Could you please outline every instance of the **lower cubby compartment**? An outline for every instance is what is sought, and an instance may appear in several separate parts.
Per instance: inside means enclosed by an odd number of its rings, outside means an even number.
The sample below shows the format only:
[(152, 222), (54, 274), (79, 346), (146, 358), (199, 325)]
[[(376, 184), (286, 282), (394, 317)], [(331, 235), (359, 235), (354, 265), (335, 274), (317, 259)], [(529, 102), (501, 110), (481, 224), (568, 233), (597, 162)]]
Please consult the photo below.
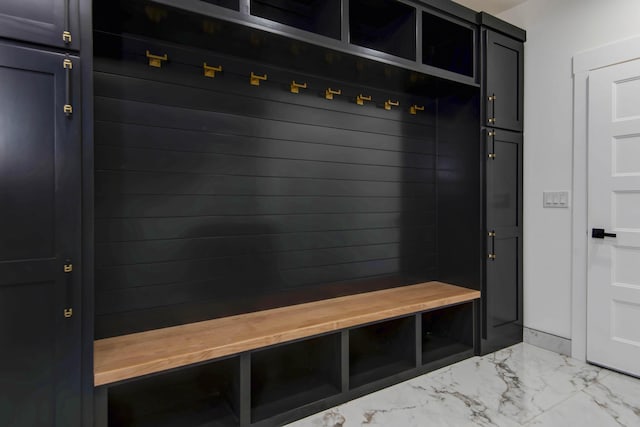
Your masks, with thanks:
[(453, 356), (465, 353), (473, 350), (473, 303), (465, 303), (428, 312), (422, 313), (422, 361), (423, 365), (434, 362)]
[(228, 359), (166, 373), (110, 387), (108, 391), (108, 427), (193, 427), (197, 426), (218, 427), (226, 427), (239, 426), (239, 356)]
[(350, 384), (351, 389), (415, 368), (415, 317), (411, 316), (389, 321), (385, 321), (362, 327), (351, 329), (349, 333), (349, 362)]
[(341, 392), (340, 353), (340, 334), (331, 334), (251, 353), (251, 421), (257, 422), (299, 407), (336, 395)]

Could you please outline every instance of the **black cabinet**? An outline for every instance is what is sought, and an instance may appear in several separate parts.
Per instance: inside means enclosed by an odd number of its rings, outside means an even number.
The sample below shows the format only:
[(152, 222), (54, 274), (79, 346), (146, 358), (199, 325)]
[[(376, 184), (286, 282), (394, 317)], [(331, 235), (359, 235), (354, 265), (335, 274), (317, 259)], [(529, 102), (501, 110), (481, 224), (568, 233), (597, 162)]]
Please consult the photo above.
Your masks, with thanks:
[(522, 168), (523, 163), (522, 148), (522, 134), (503, 130), (489, 129), (487, 133), (486, 200), (486, 222), (487, 244), (486, 278), (483, 296), (482, 353), (486, 353), (522, 341)]
[(0, 5), (0, 37), (4, 37), (51, 46), (75, 49), (79, 46), (78, 42), (79, 38), (78, 30), (79, 26), (78, 17), (78, 0), (1, 0)]
[(79, 259), (80, 219), (79, 118), (77, 112), (65, 111), (65, 105), (75, 105), (79, 97), (79, 85), (69, 86), (74, 83), (73, 73), (80, 65), (76, 57), (0, 44), (0, 181), (0, 331), (0, 426), (80, 426), (80, 298)]
[(485, 46), (485, 121), (486, 126), (517, 131), (523, 131), (523, 90), (524, 46), (522, 42), (490, 30), (484, 30)]

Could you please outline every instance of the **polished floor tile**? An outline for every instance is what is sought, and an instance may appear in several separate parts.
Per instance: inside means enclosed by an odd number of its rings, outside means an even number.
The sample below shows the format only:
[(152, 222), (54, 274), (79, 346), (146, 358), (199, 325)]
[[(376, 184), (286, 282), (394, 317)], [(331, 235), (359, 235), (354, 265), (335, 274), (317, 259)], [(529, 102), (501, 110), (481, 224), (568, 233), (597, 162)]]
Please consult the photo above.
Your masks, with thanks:
[(617, 426), (640, 427), (640, 380), (622, 375), (526, 344), (517, 345), (482, 357), (475, 357), (352, 401), (293, 423), (288, 427), (307, 427), (396, 426), (400, 427), (437, 426), (549, 426), (567, 426), (596, 427)]

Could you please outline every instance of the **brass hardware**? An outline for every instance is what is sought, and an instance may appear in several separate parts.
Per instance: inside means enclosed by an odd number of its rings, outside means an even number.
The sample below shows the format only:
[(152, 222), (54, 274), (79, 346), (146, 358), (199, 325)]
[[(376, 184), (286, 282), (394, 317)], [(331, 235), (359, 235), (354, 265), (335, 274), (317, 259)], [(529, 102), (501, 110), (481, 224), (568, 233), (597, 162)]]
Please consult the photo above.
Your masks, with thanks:
[(494, 137), (496, 136), (496, 132), (494, 131), (488, 131), (488, 136), (490, 137)]
[(419, 106), (415, 104), (411, 106), (410, 107), (410, 114), (415, 115), (417, 114), (417, 111), (424, 111), (425, 109), (425, 107), (423, 106)]
[(488, 123), (493, 124), (497, 123), (496, 122), (496, 118), (489, 118), (488, 121)]
[(63, 269), (65, 273), (71, 273), (73, 270), (73, 264), (69, 263), (70, 264), (65, 264)]
[(256, 75), (255, 73), (251, 72), (250, 79), (250, 84), (255, 86), (259, 86), (260, 85), (260, 81), (266, 81), (267, 79), (267, 74), (262, 75), (264, 76)]
[(166, 61), (168, 60), (168, 56), (169, 55), (165, 54), (161, 56), (151, 54), (147, 49), (146, 54), (146, 56), (149, 60), (149, 66), (153, 67), (160, 68), (162, 64), (162, 61)]
[(71, 105), (67, 104), (65, 104), (63, 108), (64, 113), (67, 115), (69, 115), (73, 113), (73, 107)]
[(494, 260), (496, 259), (496, 255), (494, 254), (489, 254), (488, 257), (490, 260)]
[(496, 236), (496, 232), (494, 231), (489, 231), (488, 234), (489, 237), (494, 237)]
[(490, 101), (491, 102), (496, 100), (498, 98), (494, 95), (492, 95), (488, 97), (488, 101)]
[(364, 105), (364, 101), (371, 101), (373, 97), (369, 96), (365, 96), (361, 94), (359, 94), (356, 98), (356, 103), (359, 105)]
[(210, 66), (205, 62), (204, 64), (203, 62), (204, 76), (207, 77), (214, 78), (216, 72), (221, 72), (222, 70), (222, 66)]
[(65, 308), (64, 311), (64, 317), (67, 318), (71, 318), (73, 315), (73, 309), (71, 308)]
[(489, 153), (488, 156), (488, 158), (494, 160), (496, 158), (496, 154), (494, 153)]
[(290, 87), (290, 89), (291, 93), (295, 93), (295, 94), (299, 93), (299, 90), (300, 88), (305, 89), (307, 88), (307, 83), (297, 83), (294, 81), (292, 81)]
[(73, 64), (71, 60), (67, 59), (64, 59), (63, 62), (63, 68), (66, 69), (71, 69), (73, 68)]
[(385, 110), (391, 110), (391, 107), (394, 106), (399, 106), (399, 101), (391, 101), (390, 99), (386, 101), (385, 100), (384, 106)]
[(67, 44), (70, 44), (72, 41), (72, 37), (70, 32), (68, 31), (63, 31), (62, 36), (63, 42)]
[(334, 99), (334, 95), (341, 95), (341, 90), (332, 90), (331, 88), (327, 88), (325, 92), (325, 98), (328, 100), (332, 100)]

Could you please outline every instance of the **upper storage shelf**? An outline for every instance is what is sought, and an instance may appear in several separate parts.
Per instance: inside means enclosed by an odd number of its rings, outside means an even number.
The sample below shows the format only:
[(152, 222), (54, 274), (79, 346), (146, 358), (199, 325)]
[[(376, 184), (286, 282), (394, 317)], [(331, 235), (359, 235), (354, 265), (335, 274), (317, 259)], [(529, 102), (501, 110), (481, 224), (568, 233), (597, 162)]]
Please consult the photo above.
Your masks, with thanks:
[(250, 10), (252, 15), (267, 19), (307, 31), (313, 33), (340, 40), (341, 36), (341, 0), (251, 0)]
[[(413, 75), (412, 82), (425, 77), (479, 87), (477, 71), (477, 13), (453, 2), (437, 1), (437, 5), (429, 6), (430, 1), (387, 0), (119, 0), (115, 2), (125, 13), (126, 19), (111, 20), (108, 16), (118, 7), (111, 3), (102, 7), (96, 29), (137, 34), (168, 40), (172, 38), (197, 43), (206, 37), (208, 45), (202, 47), (219, 50), (220, 44), (234, 55), (274, 56), (297, 55), (296, 62), (315, 67), (312, 61), (303, 56), (322, 49), (323, 61), (327, 63), (341, 56), (351, 56), (358, 62), (372, 61), (385, 67), (392, 66), (421, 76)], [(188, 29), (179, 28), (182, 21), (175, 17), (182, 14), (190, 14), (196, 24)], [(248, 48), (237, 43), (248, 38), (252, 42)], [(131, 14), (137, 10), (143, 10), (146, 15), (139, 17)], [(362, 65), (358, 65), (357, 73), (362, 74)], [(122, 28), (112, 28), (117, 21)], [(202, 28), (206, 29), (206, 34), (201, 34)]]
[(406, 4), (392, 0), (349, 0), (349, 27), (350, 43), (369, 48), (403, 58), (411, 60), (416, 60), (416, 9)]
[(476, 36), (475, 25), (452, 20), (432, 13), (422, 12), (422, 62), (427, 65), (471, 77), (474, 76)]

